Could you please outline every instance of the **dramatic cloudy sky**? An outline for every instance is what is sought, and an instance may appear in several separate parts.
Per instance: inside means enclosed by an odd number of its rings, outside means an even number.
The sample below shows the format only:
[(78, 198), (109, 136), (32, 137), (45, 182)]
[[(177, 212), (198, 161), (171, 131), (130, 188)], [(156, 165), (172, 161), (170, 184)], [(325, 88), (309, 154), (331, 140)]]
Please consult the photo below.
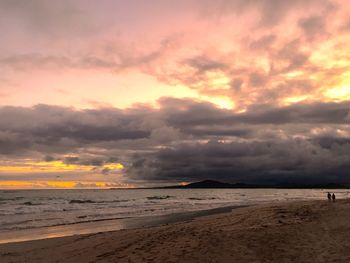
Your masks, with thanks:
[(230, 182), (261, 183), (350, 183), (350, 3), (342, 0), (135, 0), (0, 0), (0, 188), (151, 186), (214, 179)]

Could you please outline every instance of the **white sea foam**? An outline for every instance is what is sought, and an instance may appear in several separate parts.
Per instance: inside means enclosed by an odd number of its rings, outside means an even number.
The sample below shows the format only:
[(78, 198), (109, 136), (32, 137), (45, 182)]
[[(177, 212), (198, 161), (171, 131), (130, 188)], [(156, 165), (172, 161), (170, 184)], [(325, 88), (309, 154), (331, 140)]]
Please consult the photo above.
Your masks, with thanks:
[[(0, 191), (0, 232), (18, 229), (25, 229), (74, 224), (85, 222), (90, 222), (108, 219), (115, 219), (146, 216), (162, 215), (181, 212), (209, 209), (226, 206), (247, 205), (268, 202), (315, 199), (324, 199), (327, 190), (293, 189), (143, 189), (117, 190), (112, 189), (108, 190), (34, 190)], [(336, 193), (338, 199), (350, 197), (350, 190), (331, 190)]]

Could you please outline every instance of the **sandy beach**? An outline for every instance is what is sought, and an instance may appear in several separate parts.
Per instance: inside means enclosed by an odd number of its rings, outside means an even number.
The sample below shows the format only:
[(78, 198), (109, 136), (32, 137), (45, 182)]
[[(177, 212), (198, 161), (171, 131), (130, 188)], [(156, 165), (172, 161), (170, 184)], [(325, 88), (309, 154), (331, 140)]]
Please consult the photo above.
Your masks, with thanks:
[(320, 201), (308, 201), (255, 206), (234, 209), (228, 213), (205, 216), (181, 222), (159, 226), (93, 234), (16, 243), (4, 244), (0, 246), (0, 262), (168, 262), (350, 262), (350, 200), (337, 200), (336, 202)]

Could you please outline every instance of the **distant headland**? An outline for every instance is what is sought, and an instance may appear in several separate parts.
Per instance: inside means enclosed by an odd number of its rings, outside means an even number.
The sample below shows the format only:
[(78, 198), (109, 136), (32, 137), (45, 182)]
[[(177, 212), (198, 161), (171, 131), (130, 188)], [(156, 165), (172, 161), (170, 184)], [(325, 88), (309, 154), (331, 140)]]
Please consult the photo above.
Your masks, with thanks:
[(202, 180), (204, 181), (195, 182), (184, 185), (180, 185), (161, 187), (157, 187), (155, 188), (168, 189), (246, 189), (266, 188), (289, 189), (349, 189), (350, 185), (337, 184), (333, 183), (323, 184), (287, 184), (289, 183), (281, 184), (256, 184), (234, 183), (236, 184), (222, 182), (214, 180)]

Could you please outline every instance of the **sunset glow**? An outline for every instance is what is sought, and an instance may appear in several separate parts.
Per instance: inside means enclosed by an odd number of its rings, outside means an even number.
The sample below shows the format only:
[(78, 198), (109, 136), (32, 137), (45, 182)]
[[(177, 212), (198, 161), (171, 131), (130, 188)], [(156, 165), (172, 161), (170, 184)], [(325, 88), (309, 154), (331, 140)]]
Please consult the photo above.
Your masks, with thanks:
[[(87, 171), (91, 171), (94, 166), (88, 165), (65, 164), (61, 161), (53, 161), (51, 162), (25, 162), (17, 165), (13, 165), (5, 166), (7, 165), (0, 166), (0, 173), (30, 173), (51, 172), (58, 172), (81, 171), (79, 172)], [(107, 164), (102, 166), (103, 169), (116, 170), (123, 169), (123, 165), (119, 163), (114, 164)]]
[(41, 189), (43, 188), (56, 189), (87, 188), (100, 188), (98, 189), (107, 188), (133, 188), (133, 186), (129, 184), (111, 184), (107, 182), (83, 182), (63, 181), (4, 181), (0, 183), (0, 189)]
[[(246, 1), (240, 0), (132, 1), (52, 1), (5, 1), (0, 4), (0, 30), (4, 32), (0, 47), (0, 188), (13, 188), (50, 187), (74, 188), (78, 185), (106, 188), (108, 184), (147, 185), (187, 182), (221, 176), (228, 181), (275, 182), (286, 180), (303, 181), (346, 181), (344, 174), (350, 160), (349, 149), (350, 138), (337, 132), (349, 130), (350, 76), (350, 5), (347, 1), (333, 0), (286, 1), (278, 0)], [(320, 164), (327, 166), (325, 170), (320, 169)]]

